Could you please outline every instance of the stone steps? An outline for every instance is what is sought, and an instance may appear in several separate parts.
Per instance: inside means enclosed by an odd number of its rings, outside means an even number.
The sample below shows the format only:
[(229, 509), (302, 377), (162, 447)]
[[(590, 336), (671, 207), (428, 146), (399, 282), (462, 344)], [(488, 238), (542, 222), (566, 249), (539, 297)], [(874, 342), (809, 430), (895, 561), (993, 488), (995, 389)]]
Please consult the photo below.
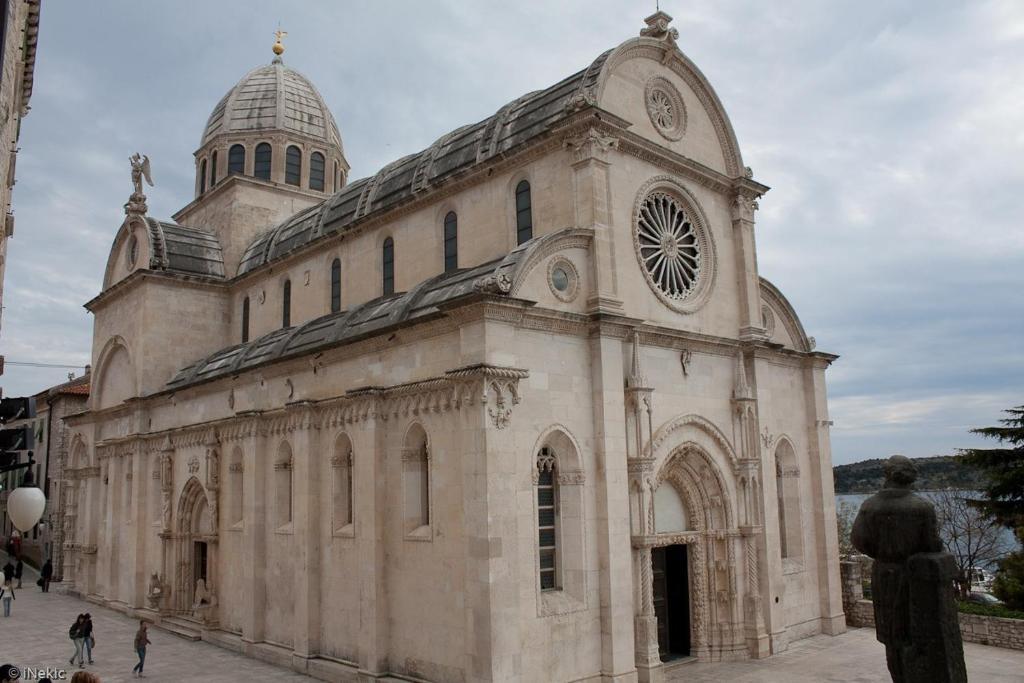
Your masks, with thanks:
[(196, 622), (181, 618), (175, 617), (164, 617), (157, 624), (160, 628), (184, 639), (192, 641), (197, 641), (201, 640), (201, 626)]

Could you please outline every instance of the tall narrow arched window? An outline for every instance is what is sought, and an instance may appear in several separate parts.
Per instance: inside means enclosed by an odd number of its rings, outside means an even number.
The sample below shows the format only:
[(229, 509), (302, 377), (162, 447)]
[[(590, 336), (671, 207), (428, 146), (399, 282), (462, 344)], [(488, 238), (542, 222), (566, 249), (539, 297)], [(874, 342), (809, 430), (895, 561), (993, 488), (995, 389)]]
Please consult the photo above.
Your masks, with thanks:
[(430, 511), (430, 459), (427, 435), (421, 426), (417, 424), (411, 427), (407, 433), (402, 453), (402, 465), (405, 531), (406, 536), (429, 537), (431, 520)]
[(339, 258), (333, 260), (331, 267), (331, 305), (330, 303), (331, 312), (335, 313), (341, 310), (341, 263)]
[(218, 152), (215, 150), (212, 154), (211, 162), (210, 179), (210, 185), (211, 189), (215, 186), (217, 182), (218, 156)]
[(310, 189), (323, 191), (325, 186), (325, 160), (324, 155), (318, 152), (313, 152), (310, 157), (309, 184)]
[(533, 232), (530, 185), (525, 179), (517, 185), (515, 193), (516, 215), (517, 245), (522, 244), (532, 238)]
[(333, 472), (333, 530), (338, 533), (353, 523), (352, 445), (348, 437), (342, 433), (335, 442), (335, 453), (331, 461)]
[(229, 465), (229, 485), (229, 501), (228, 520), (231, 525), (239, 525), (243, 522), (244, 516), (243, 512), (244, 496), (243, 457), (240, 449), (236, 448)]
[(384, 240), (382, 251), (382, 290), (384, 295), (388, 295), (394, 293), (394, 243), (392, 238), (389, 237)]
[(556, 460), (551, 450), (545, 446), (539, 452), (536, 460), (538, 532), (539, 562), (539, 576), (541, 591), (558, 589), (557, 572), (557, 551), (558, 531), (557, 524), (558, 510), (557, 469)]
[(794, 449), (788, 438), (779, 442), (775, 452), (779, 527), (781, 556), (785, 559), (798, 560), (802, 558), (802, 530), (799, 494), (799, 470)]
[(291, 309), (291, 285), (290, 280), (285, 280), (283, 284), (282, 315), (282, 327), (286, 328), (290, 327)]
[(276, 520), (276, 527), (282, 527), (291, 523), (293, 519), (293, 460), (291, 450), (287, 443), (282, 443), (279, 449), (278, 459), (274, 464), (274, 491)]
[(207, 162), (205, 158), (200, 162), (199, 179), (199, 194), (201, 195), (205, 193), (206, 189)]
[(301, 176), (302, 154), (300, 150), (297, 146), (292, 145), (287, 148), (286, 152), (285, 183), (298, 186), (301, 184)]
[(249, 336), (250, 301), (249, 297), (245, 297), (242, 304), (241, 323), (241, 342), (244, 343), (248, 342)]
[(239, 143), (231, 146), (229, 150), (228, 169), (228, 174), (244, 174), (245, 170), (245, 147)]
[(449, 212), (444, 219), (444, 268), (445, 272), (456, 270), (458, 266), (457, 231), (457, 215), (453, 212)]
[(272, 150), (270, 143), (260, 143), (255, 147), (254, 164), (254, 177), (266, 180), (271, 180)]
[(334, 168), (333, 181), (334, 183), (333, 188), (335, 192), (340, 188), (340, 182), (339, 165), (337, 161), (334, 161)]

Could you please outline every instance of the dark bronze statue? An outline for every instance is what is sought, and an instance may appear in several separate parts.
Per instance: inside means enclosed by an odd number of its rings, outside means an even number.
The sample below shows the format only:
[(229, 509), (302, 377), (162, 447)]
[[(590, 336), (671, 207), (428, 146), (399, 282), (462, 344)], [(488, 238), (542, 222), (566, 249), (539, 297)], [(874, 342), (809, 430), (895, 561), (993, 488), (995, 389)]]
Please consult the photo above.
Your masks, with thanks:
[(852, 532), (852, 542), (857, 549), (875, 560), (872, 575), (872, 593), (877, 639), (885, 645), (888, 667), (894, 683), (926, 681), (930, 683), (967, 681), (953, 588), (955, 565), (951, 556), (943, 551), (934, 508), (929, 501), (914, 494), (911, 488), (917, 476), (916, 467), (910, 459), (896, 454), (885, 463), (885, 487), (863, 503), (855, 521)]

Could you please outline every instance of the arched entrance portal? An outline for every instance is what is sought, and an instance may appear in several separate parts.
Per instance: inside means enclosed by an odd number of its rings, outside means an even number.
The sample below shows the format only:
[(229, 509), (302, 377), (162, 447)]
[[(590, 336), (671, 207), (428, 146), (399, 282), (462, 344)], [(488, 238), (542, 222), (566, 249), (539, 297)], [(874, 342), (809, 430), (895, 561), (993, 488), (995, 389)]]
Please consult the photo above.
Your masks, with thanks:
[(214, 596), (217, 538), (210, 508), (205, 490), (196, 478), (192, 477), (185, 485), (179, 501), (175, 539), (176, 545), (175, 585), (173, 610), (179, 614), (209, 620), (208, 610), (215, 604)]
[(743, 576), (737, 559), (742, 558), (740, 532), (736, 526), (729, 488), (725, 476), (705, 448), (693, 442), (684, 442), (671, 450), (654, 476), (637, 484), (633, 491), (638, 503), (634, 526), (642, 531), (634, 539), (641, 602), (637, 616), (637, 665), (650, 671), (667, 662), (690, 656), (706, 660), (744, 656), (743, 619), (739, 589)]

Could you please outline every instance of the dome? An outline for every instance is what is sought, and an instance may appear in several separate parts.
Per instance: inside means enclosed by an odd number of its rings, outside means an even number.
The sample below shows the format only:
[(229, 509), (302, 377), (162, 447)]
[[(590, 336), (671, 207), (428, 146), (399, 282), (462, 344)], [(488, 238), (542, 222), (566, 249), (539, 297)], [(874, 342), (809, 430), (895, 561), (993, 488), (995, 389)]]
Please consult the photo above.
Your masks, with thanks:
[(224, 134), (280, 130), (314, 137), (338, 148), (342, 147), (339, 131), (332, 115), (318, 91), (304, 75), (284, 65), (277, 57), (273, 63), (252, 70), (227, 92), (210, 114), (199, 146), (207, 144), (213, 137)]

